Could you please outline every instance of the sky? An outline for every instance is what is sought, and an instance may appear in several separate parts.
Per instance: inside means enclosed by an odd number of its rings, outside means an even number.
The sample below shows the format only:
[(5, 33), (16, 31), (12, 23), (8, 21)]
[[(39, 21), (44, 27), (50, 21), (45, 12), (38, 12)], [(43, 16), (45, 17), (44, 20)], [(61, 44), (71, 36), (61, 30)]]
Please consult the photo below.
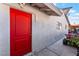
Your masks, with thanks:
[(71, 24), (79, 24), (79, 3), (58, 3), (54, 4), (59, 8), (62, 8), (60, 9), (68, 7), (72, 7), (73, 8), (69, 11), (68, 16), (69, 20)]

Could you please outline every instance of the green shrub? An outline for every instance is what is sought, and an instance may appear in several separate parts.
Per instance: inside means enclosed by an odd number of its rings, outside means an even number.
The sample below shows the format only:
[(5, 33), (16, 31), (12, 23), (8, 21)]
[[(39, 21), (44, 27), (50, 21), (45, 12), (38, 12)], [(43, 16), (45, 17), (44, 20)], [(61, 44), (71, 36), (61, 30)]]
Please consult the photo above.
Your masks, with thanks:
[(79, 37), (72, 37), (72, 38), (68, 40), (66, 39), (63, 40), (63, 44), (76, 47), (76, 46), (79, 47)]
[(76, 44), (79, 48), (79, 40)]

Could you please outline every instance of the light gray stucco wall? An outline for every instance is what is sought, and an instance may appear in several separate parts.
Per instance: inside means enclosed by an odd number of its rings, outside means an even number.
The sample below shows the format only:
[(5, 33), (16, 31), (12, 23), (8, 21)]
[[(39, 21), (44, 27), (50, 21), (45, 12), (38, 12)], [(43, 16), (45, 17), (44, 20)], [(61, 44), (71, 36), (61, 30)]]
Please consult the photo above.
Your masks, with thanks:
[(5, 5), (1, 4), (0, 5), (0, 55), (1, 55), (5, 56), (10, 55), (10, 47), (9, 49), (10, 45), (10, 26), (9, 22), (10, 24), (9, 15), (9, 7)]
[[(45, 17), (39, 16), (43, 18), (42, 20), (38, 19), (35, 24), (33, 21), (33, 27), (32, 25), (33, 31), (32, 29), (33, 37), (32, 36), (33, 39), (33, 47), (35, 50), (33, 51), (37, 51), (36, 52), (50, 45), (51, 44), (52, 44), (59, 40), (63, 38), (68, 31), (68, 28), (65, 29), (65, 25), (67, 25), (67, 22), (65, 17), (64, 14), (61, 16), (50, 16), (49, 19), (45, 19)], [(57, 29), (57, 22), (60, 22), (62, 25), (60, 30)]]

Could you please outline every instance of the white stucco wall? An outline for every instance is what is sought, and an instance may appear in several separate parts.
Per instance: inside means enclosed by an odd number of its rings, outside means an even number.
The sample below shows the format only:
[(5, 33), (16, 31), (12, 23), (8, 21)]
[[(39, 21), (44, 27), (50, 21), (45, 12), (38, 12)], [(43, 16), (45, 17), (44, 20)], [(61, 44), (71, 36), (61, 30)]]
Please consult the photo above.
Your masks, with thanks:
[[(0, 20), (1, 18), (0, 23), (0, 32), (1, 30), (0, 36), (1, 40), (0, 38), (0, 45), (2, 43), (1, 47), (0, 48), (3, 50), (0, 50), (2, 53), (0, 54), (5, 55), (9, 55), (9, 50), (8, 50), (10, 46), (9, 43), (10, 38), (8, 37), (10, 36), (9, 31), (9, 19), (10, 21), (9, 16), (9, 8), (11, 7), (22, 10), (23, 11), (27, 12), (32, 13), (33, 17), (32, 18), (32, 51), (35, 52), (36, 50), (36, 52), (41, 50), (42, 49), (58, 40), (59, 40), (64, 37), (64, 34), (68, 32), (66, 31), (69, 29), (65, 29), (65, 24), (67, 24), (67, 22), (63, 14), (61, 17), (57, 16), (49, 16), (41, 12), (40, 11), (28, 6), (24, 7), (25, 8), (20, 8), (18, 4), (9, 4), (4, 6), (3, 4), (0, 4), (1, 8), (0, 6), (0, 17), (1, 15)], [(57, 26), (57, 22), (61, 22), (62, 24), (61, 30), (57, 30), (56, 28)], [(6, 50), (7, 48), (7, 52)]]
[(10, 32), (9, 28), (10, 30), (9, 22), (10, 24), (9, 17), (9, 7), (5, 5), (1, 4), (0, 5), (0, 55), (7, 55), (5, 56), (10, 55), (9, 51), (10, 52), (9, 46), (10, 48), (9, 42), (10, 44)]
[[(65, 18), (63, 14), (61, 17), (57, 16), (50, 16), (50, 18), (48, 19), (43, 18), (45, 17), (41, 18), (44, 20), (40, 20), (40, 17), (36, 22), (36, 24), (33, 24), (33, 32), (32, 30), (33, 34), (33, 41), (34, 39), (33, 44), (33, 48), (35, 51), (39, 51), (39, 50), (48, 46), (53, 43), (54, 43), (59, 40), (63, 38), (64, 36), (64, 34), (66, 34), (68, 30), (68, 29), (69, 28), (65, 29), (65, 26), (67, 23)], [(57, 22), (63, 23), (62, 24), (61, 30), (56, 29), (57, 25)], [(41, 17), (42, 17), (42, 16), (41, 15)]]

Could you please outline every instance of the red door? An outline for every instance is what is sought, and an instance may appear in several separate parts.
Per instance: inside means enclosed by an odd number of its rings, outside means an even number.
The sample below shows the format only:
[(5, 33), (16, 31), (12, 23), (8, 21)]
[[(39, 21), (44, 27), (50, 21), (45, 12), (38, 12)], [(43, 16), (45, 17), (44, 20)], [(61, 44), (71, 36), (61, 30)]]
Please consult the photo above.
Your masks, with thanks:
[(10, 55), (13, 56), (17, 56), (26, 54), (32, 51), (32, 49), (31, 42), (32, 44), (31, 39), (32, 35), (31, 37), (32, 31), (32, 15), (28, 13), (23, 12), (12, 8), (10, 8)]

